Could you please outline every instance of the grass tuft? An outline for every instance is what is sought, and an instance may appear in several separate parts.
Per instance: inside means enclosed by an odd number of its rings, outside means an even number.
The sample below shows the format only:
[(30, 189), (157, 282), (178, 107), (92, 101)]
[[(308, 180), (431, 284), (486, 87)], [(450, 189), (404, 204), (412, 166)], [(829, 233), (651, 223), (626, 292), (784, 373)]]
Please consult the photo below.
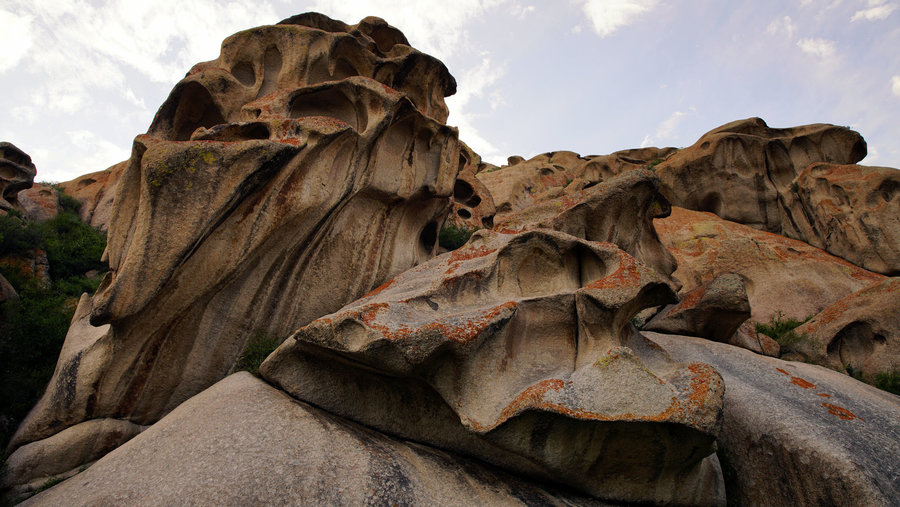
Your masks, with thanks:
[(260, 364), (281, 344), (283, 340), (276, 336), (261, 332), (256, 332), (246, 346), (234, 367), (234, 371), (247, 371), (257, 377)]
[(795, 347), (799, 344), (808, 340), (808, 336), (804, 334), (799, 334), (795, 332), (796, 328), (810, 320), (815, 315), (811, 314), (801, 321), (793, 318), (785, 318), (782, 311), (778, 310), (772, 317), (769, 323), (755, 323), (755, 328), (756, 332), (764, 334), (774, 339), (784, 349), (796, 351)]
[(448, 250), (456, 250), (466, 243), (477, 229), (468, 227), (465, 225), (457, 225), (447, 222), (440, 231), (438, 240), (440, 246)]

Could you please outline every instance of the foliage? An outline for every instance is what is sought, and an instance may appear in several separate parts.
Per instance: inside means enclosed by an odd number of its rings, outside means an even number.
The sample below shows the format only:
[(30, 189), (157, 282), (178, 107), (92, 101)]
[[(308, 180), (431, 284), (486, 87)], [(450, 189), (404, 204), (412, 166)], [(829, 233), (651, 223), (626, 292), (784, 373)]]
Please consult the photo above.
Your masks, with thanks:
[(808, 340), (808, 337), (804, 334), (797, 334), (794, 330), (801, 325), (810, 320), (814, 316), (811, 314), (802, 320), (798, 320), (793, 318), (785, 318), (782, 311), (778, 310), (772, 317), (769, 323), (755, 323), (755, 328), (756, 332), (764, 334), (774, 339), (782, 347), (786, 349), (793, 350), (801, 342)]
[(62, 477), (55, 476), (51, 476), (35, 490), (35, 494), (42, 492), (60, 483), (64, 480)]
[(280, 344), (283, 340), (276, 336), (257, 331), (249, 341), (234, 367), (234, 371), (247, 371), (254, 375), (258, 375), (258, 370), (261, 364)]
[(465, 224), (457, 225), (447, 222), (440, 231), (438, 241), (440, 246), (448, 250), (456, 250), (465, 244), (477, 229), (468, 227)]
[(663, 160), (665, 159), (657, 159), (652, 161), (647, 164), (647, 168), (654, 171), (656, 170), (656, 166), (665, 161)]
[(893, 394), (900, 395), (900, 371), (895, 367), (890, 371), (882, 372), (875, 375), (874, 386), (879, 389), (893, 393)]

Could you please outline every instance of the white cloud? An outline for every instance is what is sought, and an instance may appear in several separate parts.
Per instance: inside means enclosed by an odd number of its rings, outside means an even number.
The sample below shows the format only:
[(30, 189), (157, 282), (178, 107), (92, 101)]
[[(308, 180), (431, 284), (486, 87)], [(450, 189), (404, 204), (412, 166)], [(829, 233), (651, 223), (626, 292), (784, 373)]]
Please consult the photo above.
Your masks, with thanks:
[(779, 18), (777, 18), (771, 22), (767, 28), (767, 32), (772, 35), (783, 33), (787, 34), (788, 38), (792, 39), (797, 30), (797, 26), (792, 20), (790, 16), (786, 16)]
[[(99, 137), (91, 131), (83, 130), (66, 131), (67, 137), (77, 153), (71, 160), (72, 168), (77, 170), (82, 174), (101, 170), (130, 157), (130, 146), (121, 146)], [(52, 174), (48, 176), (53, 178)]]
[(577, 35), (581, 33), (583, 29), (582, 25), (577, 25), (573, 27), (572, 26), (571, 33)]
[(470, 101), (474, 98), (488, 96), (490, 103), (490, 107), (493, 111), (503, 103), (502, 95), (495, 92), (487, 94), (488, 90), (507, 72), (504, 65), (496, 65), (487, 53), (482, 53), (482, 58), (479, 64), (463, 72), (462, 76), (459, 80), (457, 94), (447, 99), (451, 112), (447, 123), (458, 127), (460, 134), (460, 139), (466, 143), (486, 161), (501, 160), (504, 156), (495, 145), (482, 136), (474, 125), (476, 120), (480, 115), (472, 114), (469, 109)]
[(12, 13), (0, 8), (0, 27), (4, 27), (0, 31), (0, 73), (3, 73), (17, 66), (22, 59), (28, 52), (32, 46), (33, 41), (32, 34), (32, 16)]
[(900, 96), (900, 75), (896, 75), (891, 78), (892, 87), (892, 93), (897, 96)]
[(851, 22), (859, 20), (873, 21), (885, 19), (899, 7), (894, 4), (883, 4), (883, 2), (878, 2), (876, 3), (870, 2), (870, 5), (875, 5), (867, 9), (856, 11), (851, 18)]
[(836, 50), (836, 44), (832, 41), (819, 38), (806, 38), (798, 40), (797, 45), (803, 52), (824, 58), (827, 58), (833, 56)]
[(640, 17), (655, 8), (659, 2), (658, 0), (584, 0), (583, 11), (591, 21), (597, 34), (601, 37), (605, 37), (620, 29), (633, 23)]
[[(667, 118), (660, 123), (657, 128), (655, 134), (645, 136), (641, 143), (641, 147), (647, 147), (664, 140), (677, 140), (679, 136), (677, 135), (676, 131), (678, 127), (688, 113), (681, 111), (675, 111)], [(696, 111), (692, 106), (689, 110)]]

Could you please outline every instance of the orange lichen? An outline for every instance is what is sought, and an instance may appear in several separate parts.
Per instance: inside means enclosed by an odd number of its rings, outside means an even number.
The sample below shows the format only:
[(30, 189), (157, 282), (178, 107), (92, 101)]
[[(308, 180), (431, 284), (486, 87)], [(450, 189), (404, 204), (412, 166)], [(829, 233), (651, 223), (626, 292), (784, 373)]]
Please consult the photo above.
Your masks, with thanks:
[(448, 322), (453, 318), (441, 319), (427, 324), (421, 328), (421, 331), (436, 330), (444, 337), (458, 343), (467, 343), (481, 334), (481, 332), (491, 324), (496, 317), (506, 310), (511, 310), (517, 308), (517, 303), (513, 302), (508, 302), (496, 307), (478, 312), (475, 316), (463, 319), (457, 322)]
[(678, 304), (676, 309), (687, 309), (695, 307), (699, 302), (705, 293), (706, 291), (706, 286), (704, 285), (688, 293), (682, 301)]
[(799, 377), (792, 377), (791, 383), (799, 386), (805, 389), (816, 388), (816, 385), (809, 382)]
[(394, 279), (387, 280), (388, 281), (366, 294), (364, 297), (370, 297), (376, 295), (389, 287), (394, 283)]
[(830, 398), (831, 396), (830, 394), (822, 393), (817, 393), (817, 395), (821, 397)]
[(483, 246), (478, 248), (470, 247), (464, 247), (451, 252), (449, 263), (457, 263), (463, 261), (486, 256), (496, 252), (496, 249), (489, 249)]
[(617, 270), (601, 279), (597, 280), (586, 285), (585, 288), (590, 289), (605, 289), (625, 287), (631, 287), (639, 285), (641, 281), (641, 271), (637, 263), (633, 260), (624, 256), (620, 256), (620, 262)]
[(780, 368), (776, 368), (777, 371), (785, 375), (790, 376), (790, 374), (786, 371)]
[(829, 403), (823, 402), (822, 405), (827, 408), (830, 414), (838, 417), (843, 420), (850, 420), (859, 419), (860, 421), (864, 421), (850, 411), (842, 407), (834, 405)]

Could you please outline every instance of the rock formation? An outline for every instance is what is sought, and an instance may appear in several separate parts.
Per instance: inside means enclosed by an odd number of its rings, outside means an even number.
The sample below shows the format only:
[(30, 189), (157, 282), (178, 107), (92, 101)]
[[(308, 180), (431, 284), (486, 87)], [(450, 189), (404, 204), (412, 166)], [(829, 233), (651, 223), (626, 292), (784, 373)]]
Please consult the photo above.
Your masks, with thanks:
[(104, 231), (108, 230), (112, 215), (113, 203), (118, 181), (125, 170), (129, 165), (129, 160), (114, 165), (105, 170), (81, 176), (71, 181), (58, 184), (61, 190), (81, 202), (80, 215), (83, 221), (94, 227)]
[(153, 423), (180, 403), (226, 376), (255, 332), (282, 337), (319, 316), (332, 312), (406, 269), (433, 256), (440, 222), (448, 210), (460, 158), (456, 130), (442, 124), (448, 113), (442, 97), (455, 92), (455, 81), (440, 62), (411, 48), (401, 33), (375, 17), (351, 26), (312, 13), (236, 34), (224, 41), (219, 59), (196, 65), (176, 87), (159, 110), (147, 134), (135, 138), (132, 156), (119, 178), (111, 214), (107, 254), (111, 271), (93, 298), (82, 300), (48, 390), (13, 438), (11, 450), (89, 420), (113, 418), (140, 425)]
[(16, 196), (16, 207), (22, 210), (24, 218), (31, 221), (42, 222), (52, 219), (59, 213), (59, 194), (57, 190), (51, 186), (46, 184), (37, 183), (30, 188), (19, 191)]
[(7, 210), (11, 208), (17, 193), (21, 190), (29, 188), (33, 185), (36, 169), (29, 156), (10, 142), (0, 142), (0, 210)]
[(721, 410), (722, 385), (716, 372), (701, 363), (672, 364), (661, 350), (648, 347), (629, 322), (640, 309), (669, 302), (673, 295), (665, 277), (609, 243), (588, 242), (562, 233), (543, 231), (508, 234), (480, 231), (463, 247), (403, 273), (361, 300), (305, 326), (262, 364), (261, 376), (300, 399), (391, 434), (475, 456), (517, 472), (565, 483), (602, 499), (711, 505), (722, 500), (717, 464), (709, 460)]
[(490, 191), (484, 185), (476, 176), (476, 172), (484, 165), (481, 161), (481, 157), (461, 141), (460, 146), (460, 166), (456, 182), (454, 186), (453, 207), (447, 223), (473, 230), (484, 228), (491, 229), (496, 211)]
[(728, 342), (744, 321), (750, 317), (751, 310), (744, 282), (740, 275), (733, 273), (727, 273), (718, 276), (708, 283), (686, 293), (679, 303), (666, 308), (643, 327), (644, 330), (701, 337), (721, 342)]

